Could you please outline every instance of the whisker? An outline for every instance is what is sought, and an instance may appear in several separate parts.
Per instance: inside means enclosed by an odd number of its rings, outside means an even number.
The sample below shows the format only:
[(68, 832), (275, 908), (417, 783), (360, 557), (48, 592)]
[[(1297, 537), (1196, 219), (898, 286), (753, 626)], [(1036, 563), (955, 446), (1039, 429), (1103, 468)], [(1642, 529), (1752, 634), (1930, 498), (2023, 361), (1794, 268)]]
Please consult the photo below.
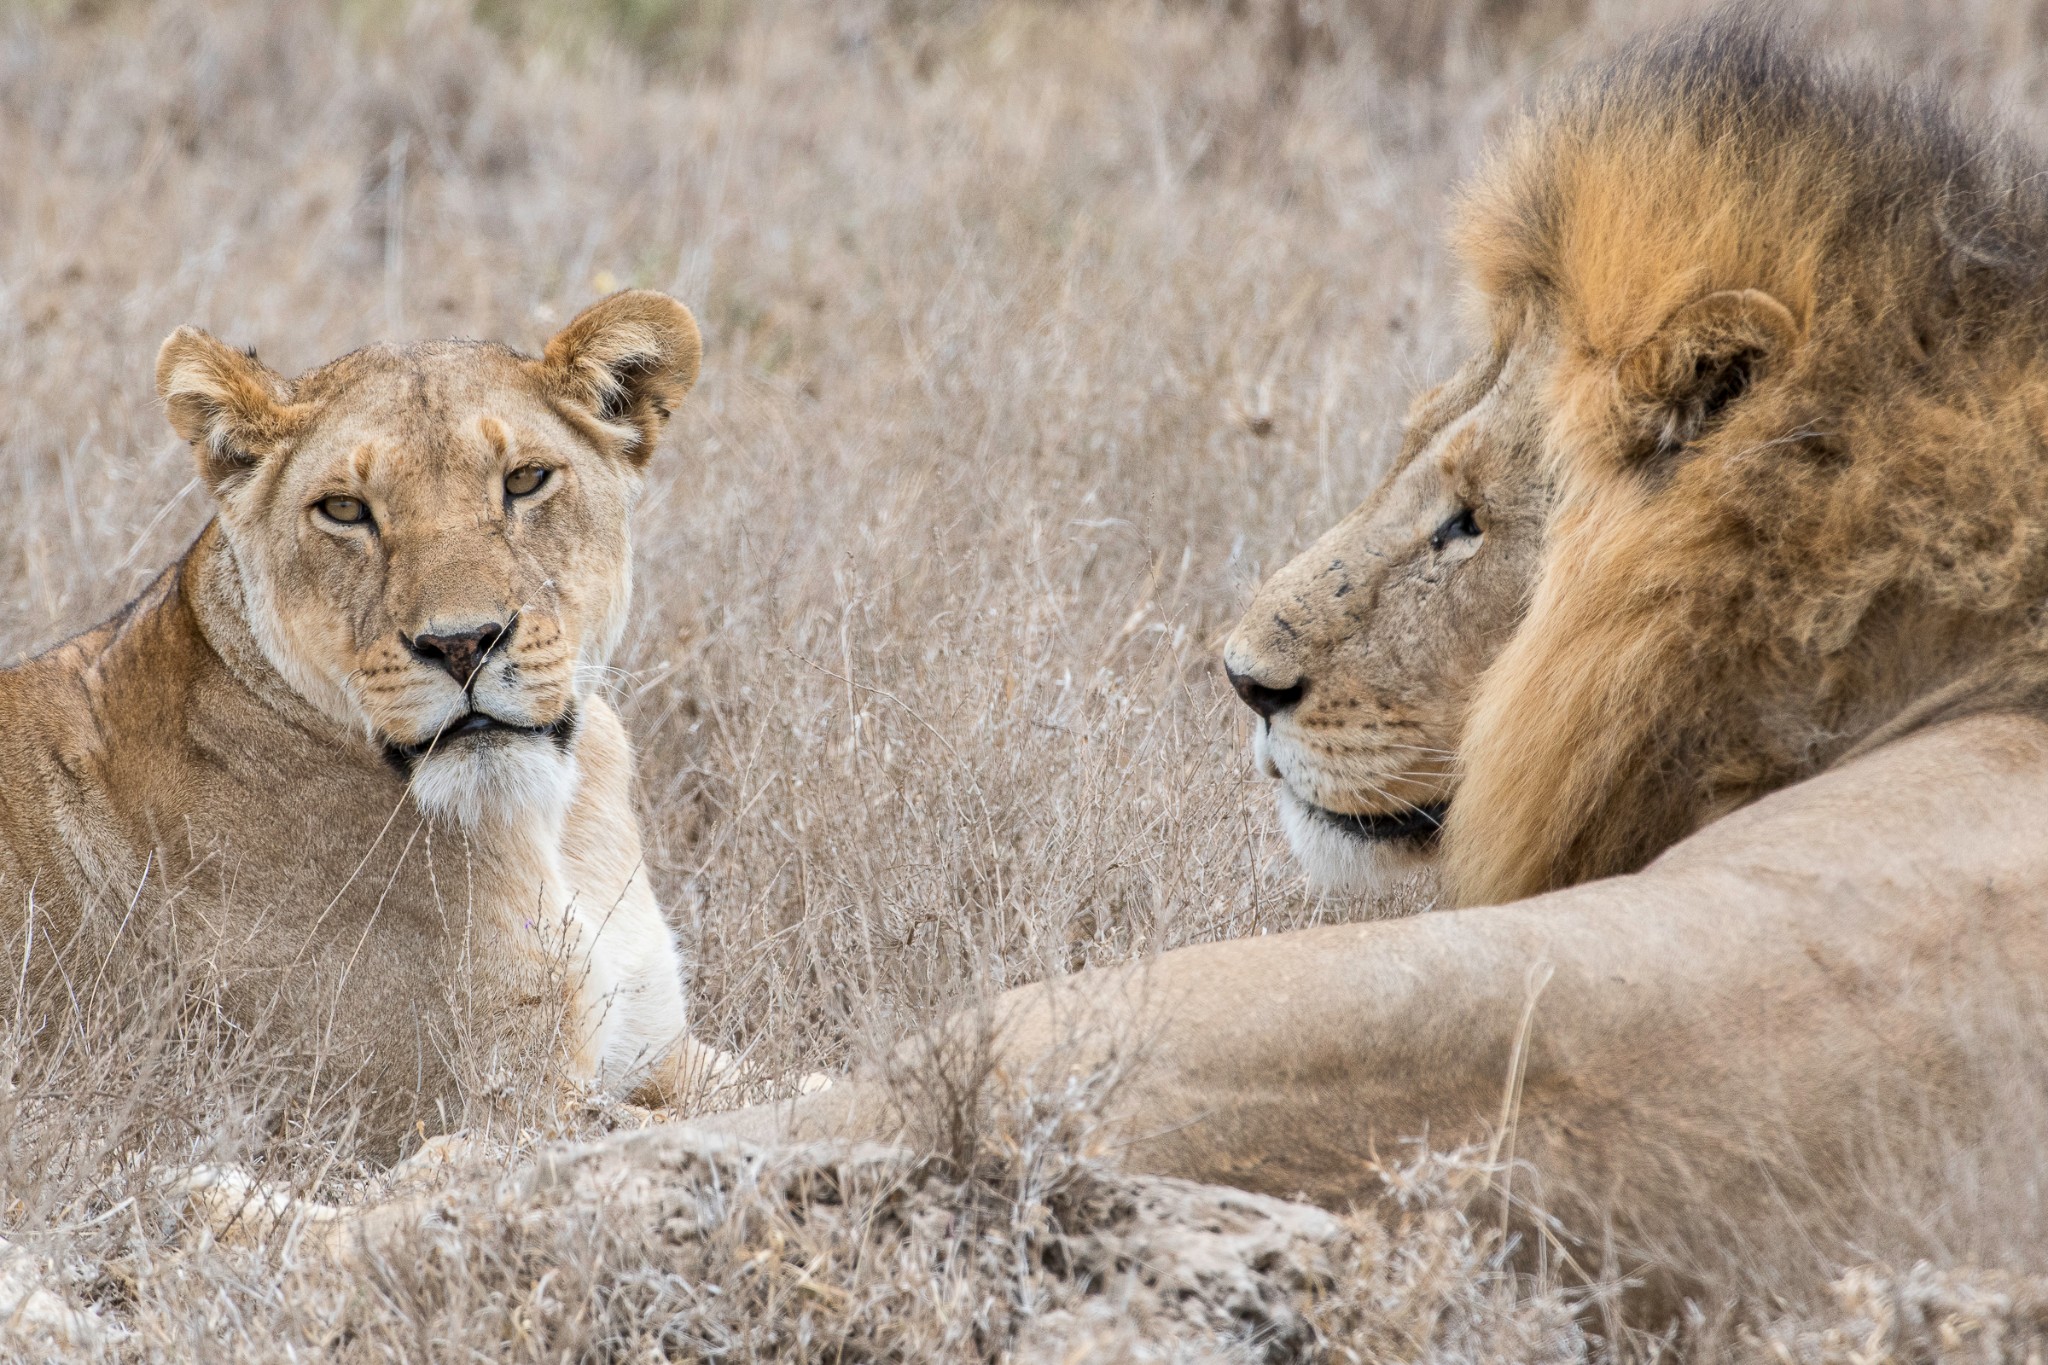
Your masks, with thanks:
[(1374, 793), (1384, 799), (1392, 801), (1399, 809), (1393, 813), (1418, 815), (1427, 820), (1434, 828), (1442, 829), (1442, 820), (1431, 812), (1428, 807), (1420, 803), (1390, 796), (1383, 788)]

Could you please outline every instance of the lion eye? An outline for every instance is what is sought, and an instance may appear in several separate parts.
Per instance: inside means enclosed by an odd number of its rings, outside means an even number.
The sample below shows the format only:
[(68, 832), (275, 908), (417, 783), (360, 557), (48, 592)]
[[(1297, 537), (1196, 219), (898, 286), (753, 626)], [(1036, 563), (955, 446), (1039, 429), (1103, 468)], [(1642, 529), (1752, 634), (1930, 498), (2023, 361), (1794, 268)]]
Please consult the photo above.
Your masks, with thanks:
[(551, 472), (546, 468), (535, 464), (516, 469), (506, 476), (504, 487), (507, 493), (514, 497), (527, 496), (539, 490), (549, 478)]
[(1476, 538), (1482, 535), (1482, 529), (1477, 522), (1474, 510), (1468, 507), (1461, 510), (1448, 519), (1433, 532), (1431, 539), (1432, 550), (1441, 551), (1453, 540)]
[(331, 496), (321, 500), (316, 504), (321, 513), (330, 520), (345, 525), (358, 525), (370, 521), (369, 509), (360, 499), (346, 496)]

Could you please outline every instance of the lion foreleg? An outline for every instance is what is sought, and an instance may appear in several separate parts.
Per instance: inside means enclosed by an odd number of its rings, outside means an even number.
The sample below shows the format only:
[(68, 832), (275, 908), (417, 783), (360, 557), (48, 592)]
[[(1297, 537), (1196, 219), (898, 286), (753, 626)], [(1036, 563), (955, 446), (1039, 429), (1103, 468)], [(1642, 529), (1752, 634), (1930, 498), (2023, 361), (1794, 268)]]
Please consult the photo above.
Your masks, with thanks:
[[(1514, 1154), (1513, 1199), (1563, 1220), (1542, 1223), (1597, 1248), (1609, 1234), (1706, 1262), (1744, 1248), (1810, 1248), (1871, 1209), (1863, 1139), (1878, 1131), (1894, 1155), (1977, 1139), (2001, 1120), (1995, 1079), (2038, 1074), (2037, 1044), (2048, 1019), (2028, 984), (2048, 974), (2048, 936), (2038, 906), (2048, 870), (2048, 725), (1992, 715), (1917, 734), (1715, 822), (1641, 872), (1516, 903), (1185, 948), (1140, 965), (1009, 992), (997, 1001), (999, 1072), (1014, 1076), (1125, 1061), (1106, 1113), (1133, 1168), (1345, 1205), (1375, 1200), (1384, 1164), (1414, 1140)], [(753, 1137), (920, 1136), (919, 1115), (878, 1082), (859, 1082), (795, 1103), (719, 1117), (708, 1126)], [(1933, 1177), (1908, 1162), (1888, 1177), (1902, 1194)]]

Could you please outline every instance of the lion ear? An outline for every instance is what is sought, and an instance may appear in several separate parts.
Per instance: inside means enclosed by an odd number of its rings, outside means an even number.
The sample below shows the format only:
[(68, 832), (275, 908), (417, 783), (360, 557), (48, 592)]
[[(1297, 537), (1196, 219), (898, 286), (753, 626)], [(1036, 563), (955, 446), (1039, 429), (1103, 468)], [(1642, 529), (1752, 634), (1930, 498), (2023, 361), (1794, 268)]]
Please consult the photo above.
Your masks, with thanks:
[(642, 465), (653, 451), (662, 426), (696, 382), (701, 358), (701, 340), (694, 318), (684, 304), (651, 289), (617, 292), (582, 312), (549, 341), (539, 364), (559, 393), (629, 462)]
[(1652, 337), (1622, 357), (1616, 374), (1624, 400), (1641, 411), (1656, 454), (1669, 454), (1688, 444), (1798, 342), (1800, 330), (1791, 312), (1771, 294), (1755, 289), (1717, 291), (1678, 308)]
[(256, 359), (254, 352), (234, 349), (205, 332), (189, 326), (179, 328), (161, 345), (156, 367), (156, 386), (172, 426), (193, 448), (202, 478), (214, 492), (256, 468), (289, 440), (295, 427), (283, 380)]

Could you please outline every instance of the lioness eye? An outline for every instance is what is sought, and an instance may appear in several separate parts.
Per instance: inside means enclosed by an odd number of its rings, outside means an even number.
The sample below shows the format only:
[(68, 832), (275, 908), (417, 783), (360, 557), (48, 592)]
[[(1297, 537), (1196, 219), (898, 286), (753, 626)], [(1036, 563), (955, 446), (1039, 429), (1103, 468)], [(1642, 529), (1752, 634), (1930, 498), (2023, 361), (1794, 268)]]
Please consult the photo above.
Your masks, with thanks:
[(1448, 544), (1455, 540), (1479, 537), (1483, 533), (1472, 508), (1463, 508), (1438, 527), (1431, 537), (1432, 550), (1440, 551)]
[(513, 497), (523, 497), (536, 492), (547, 481), (550, 471), (542, 466), (526, 466), (514, 470), (505, 477), (505, 491)]
[(344, 496), (332, 496), (321, 500), (317, 505), (324, 516), (335, 522), (348, 525), (360, 524), (369, 521), (368, 507), (360, 499)]

